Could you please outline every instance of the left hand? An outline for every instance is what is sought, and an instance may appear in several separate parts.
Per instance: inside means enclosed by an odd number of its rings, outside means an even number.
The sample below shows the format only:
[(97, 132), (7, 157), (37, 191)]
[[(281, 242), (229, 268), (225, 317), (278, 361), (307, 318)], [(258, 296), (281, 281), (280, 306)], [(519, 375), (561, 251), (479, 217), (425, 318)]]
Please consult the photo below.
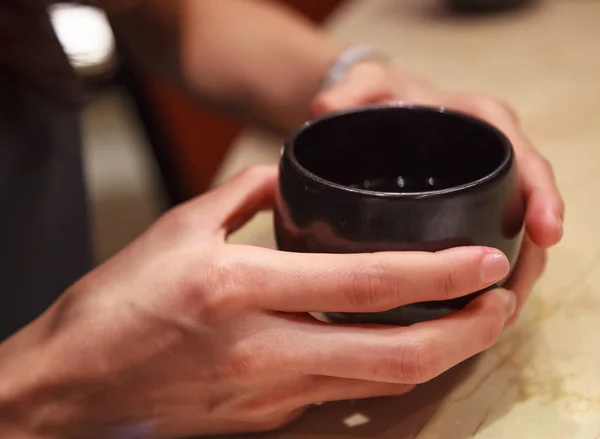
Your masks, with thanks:
[(532, 144), (523, 131), (515, 111), (505, 102), (494, 97), (477, 94), (466, 94), (445, 92), (437, 89), (426, 81), (394, 68), (374, 62), (364, 62), (353, 67), (341, 82), (319, 94), (313, 102), (312, 110), (315, 115), (341, 110), (356, 106), (388, 101), (399, 101), (434, 106), (442, 106), (480, 118), (496, 126), (508, 136), (512, 143), (516, 154), (520, 178), (527, 202), (526, 223), (526, 233), (519, 261), (507, 286), (516, 293), (519, 305), (513, 319), (517, 316), (519, 310), (544, 270), (546, 258), (546, 249), (558, 243), (563, 235), (564, 203), (556, 183), (551, 164)]

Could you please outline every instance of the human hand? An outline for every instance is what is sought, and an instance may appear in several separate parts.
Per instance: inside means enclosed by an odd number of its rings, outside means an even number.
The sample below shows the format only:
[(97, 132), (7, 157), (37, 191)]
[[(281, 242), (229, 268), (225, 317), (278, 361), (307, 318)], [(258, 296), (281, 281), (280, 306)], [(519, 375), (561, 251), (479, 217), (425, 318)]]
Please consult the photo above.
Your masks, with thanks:
[[(391, 309), (418, 300), (445, 300), (480, 290), (504, 277), (509, 269), (506, 258), (494, 250), (478, 247), (456, 248), (436, 253), (410, 252), (336, 255), (328, 254), (297, 254), (225, 243), (226, 236), (271, 202), (278, 174), (274, 166), (249, 169), (209, 193), (172, 210), (122, 252), (72, 286), (50, 310), (29, 327), (0, 346), (0, 375), (11, 378), (0, 382), (0, 413), (11, 413), (11, 422), (45, 437), (113, 437), (120, 428), (146, 428), (155, 438), (268, 430), (288, 422), (314, 402), (400, 394), (493, 345), (515, 307), (515, 295), (502, 289), (483, 294), (465, 309), (444, 318), (407, 327), (336, 325), (319, 322), (307, 312), (367, 312)], [(5, 421), (0, 414), (0, 432)], [(1, 410), (9, 400), (9, 411)]]
[(313, 103), (313, 113), (317, 115), (362, 105), (391, 101), (402, 102), (445, 107), (483, 119), (496, 126), (505, 133), (512, 143), (515, 151), (520, 182), (527, 203), (526, 220), (526, 234), (518, 263), (506, 286), (516, 293), (519, 304), (515, 317), (544, 270), (546, 258), (546, 249), (560, 242), (563, 232), (564, 204), (553, 174), (552, 166), (544, 156), (538, 152), (524, 133), (514, 110), (506, 103), (496, 98), (482, 95), (451, 93), (438, 90), (428, 82), (397, 69), (375, 62), (366, 62), (357, 65), (349, 71), (343, 80), (336, 85), (318, 95)]

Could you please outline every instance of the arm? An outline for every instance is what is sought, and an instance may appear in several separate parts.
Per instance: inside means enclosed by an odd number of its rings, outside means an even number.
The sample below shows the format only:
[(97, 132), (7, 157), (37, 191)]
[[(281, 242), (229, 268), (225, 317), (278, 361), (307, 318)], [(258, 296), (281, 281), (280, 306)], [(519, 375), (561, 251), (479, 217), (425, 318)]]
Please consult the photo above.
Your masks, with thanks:
[[(537, 261), (543, 259), (543, 250), (557, 243), (561, 239), (564, 205), (549, 164), (533, 146), (523, 131), (515, 112), (507, 104), (492, 97), (444, 92), (401, 70), (375, 62), (362, 62), (349, 69), (340, 82), (320, 93), (320, 85), (343, 48), (321, 31), (286, 9), (272, 2), (257, 0), (128, 0), (133, 5), (125, 12), (115, 14), (116, 27), (142, 66), (168, 74), (201, 98), (235, 112), (248, 120), (261, 123), (279, 131), (286, 131), (296, 126), (311, 115), (338, 110), (363, 104), (394, 100), (452, 108), (487, 120), (506, 133), (514, 145), (528, 205), (527, 230), (537, 248), (535, 252)], [(527, 296), (532, 282), (520, 282), (515, 288)]]
[[(182, 0), (169, 2), (158, 0), (129, 0), (138, 6), (120, 15), (120, 26), (133, 52), (152, 70), (171, 66), (170, 75), (202, 98), (234, 110), (248, 120), (261, 123), (279, 131), (288, 131), (313, 114), (320, 114), (365, 104), (393, 100), (450, 108), (484, 119), (500, 128), (512, 141), (519, 164), (520, 175), (527, 202), (527, 229), (526, 250), (510, 286), (516, 290), (521, 305), (530, 292), (544, 265), (545, 249), (561, 241), (564, 204), (549, 163), (535, 148), (524, 132), (515, 111), (507, 104), (493, 97), (473, 94), (445, 92), (398, 68), (375, 62), (361, 62), (350, 68), (338, 83), (323, 91), (318, 88), (343, 48), (324, 33), (286, 9), (270, 1), (250, 0)], [(171, 53), (170, 62), (165, 62), (167, 53)]]
[(289, 130), (309, 117), (310, 102), (318, 92), (326, 74), (343, 48), (322, 31), (287, 8), (272, 2), (252, 0), (181, 0), (175, 1), (148, 0), (137, 2), (128, 10), (110, 14), (116, 32), (138, 64), (148, 71), (167, 75), (201, 99), (253, 122), (257, 122), (277, 130)]

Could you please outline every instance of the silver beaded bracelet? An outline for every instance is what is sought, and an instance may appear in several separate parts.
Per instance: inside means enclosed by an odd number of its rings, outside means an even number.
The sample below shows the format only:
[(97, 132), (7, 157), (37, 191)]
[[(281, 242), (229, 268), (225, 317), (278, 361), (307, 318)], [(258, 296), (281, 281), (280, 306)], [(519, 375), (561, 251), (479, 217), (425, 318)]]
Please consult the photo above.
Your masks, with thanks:
[(389, 59), (369, 45), (356, 45), (348, 48), (341, 53), (327, 74), (322, 84), (322, 89), (325, 90), (337, 84), (346, 74), (351, 68), (360, 63), (368, 61), (373, 61), (387, 63)]

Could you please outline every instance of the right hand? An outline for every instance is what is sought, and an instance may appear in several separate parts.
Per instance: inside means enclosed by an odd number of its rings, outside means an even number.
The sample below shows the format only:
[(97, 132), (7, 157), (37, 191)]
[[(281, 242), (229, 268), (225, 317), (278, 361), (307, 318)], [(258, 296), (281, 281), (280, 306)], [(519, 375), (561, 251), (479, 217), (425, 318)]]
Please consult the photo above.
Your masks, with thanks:
[(315, 320), (307, 312), (376, 312), (419, 301), (444, 300), (475, 292), (505, 277), (509, 268), (506, 258), (497, 251), (479, 247), (456, 248), (436, 253), (298, 254), (225, 243), (226, 235), (272, 201), (277, 175), (276, 167), (257, 167), (244, 172), (218, 188), (171, 211), (122, 252), (72, 286), (40, 319), (0, 346), (0, 374), (10, 378), (9, 390), (0, 388), (0, 414), (2, 396), (13, 395), (10, 420), (27, 437), (110, 437), (120, 428), (139, 426), (152, 430), (151, 438), (269, 430), (290, 421), (311, 403), (406, 393), (416, 384), (430, 380), (455, 365), (493, 345), (514, 310), (516, 297), (508, 291), (496, 290), (483, 294), (465, 309), (443, 318), (406, 327), (328, 324)]
[(518, 305), (512, 320), (515, 320), (545, 268), (547, 249), (557, 244), (562, 238), (565, 206), (550, 163), (535, 147), (522, 128), (516, 111), (504, 101), (492, 96), (467, 93), (458, 93), (441, 90), (423, 79), (390, 65), (370, 61), (356, 64), (340, 82), (331, 88), (323, 91), (315, 98), (312, 108), (314, 114), (319, 115), (377, 102), (400, 102), (446, 108), (467, 114), (486, 121), (497, 127), (508, 136), (514, 148), (519, 177), (526, 202), (525, 233), (519, 258), (506, 287), (516, 294)]

